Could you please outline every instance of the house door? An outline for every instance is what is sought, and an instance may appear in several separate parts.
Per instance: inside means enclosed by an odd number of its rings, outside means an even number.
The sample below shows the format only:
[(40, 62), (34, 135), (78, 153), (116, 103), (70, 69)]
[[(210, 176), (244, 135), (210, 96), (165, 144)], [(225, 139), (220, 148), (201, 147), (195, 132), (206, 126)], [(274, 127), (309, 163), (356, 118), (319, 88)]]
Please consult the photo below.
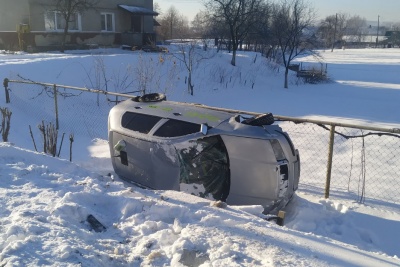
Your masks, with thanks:
[(131, 28), (132, 32), (137, 33), (142, 33), (143, 31), (143, 16), (137, 15), (132, 15), (131, 18)]

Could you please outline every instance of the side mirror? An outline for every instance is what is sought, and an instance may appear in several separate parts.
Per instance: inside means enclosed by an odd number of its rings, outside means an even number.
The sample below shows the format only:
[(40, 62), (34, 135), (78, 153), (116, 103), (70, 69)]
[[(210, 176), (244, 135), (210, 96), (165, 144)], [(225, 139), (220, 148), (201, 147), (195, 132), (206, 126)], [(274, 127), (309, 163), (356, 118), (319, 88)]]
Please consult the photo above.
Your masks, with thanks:
[(207, 135), (208, 131), (208, 125), (206, 124), (201, 124), (200, 132), (204, 135)]

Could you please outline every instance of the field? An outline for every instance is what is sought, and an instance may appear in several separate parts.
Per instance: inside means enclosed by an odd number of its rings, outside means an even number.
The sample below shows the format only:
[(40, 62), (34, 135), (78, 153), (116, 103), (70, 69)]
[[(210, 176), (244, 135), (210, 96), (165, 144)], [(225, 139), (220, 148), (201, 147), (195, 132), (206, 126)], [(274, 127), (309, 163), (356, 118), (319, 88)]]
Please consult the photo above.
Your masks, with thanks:
[[(68, 142), (65, 143), (59, 159), (35, 152), (29, 132), (30, 124), (39, 147), (40, 137), (36, 126), (43, 120), (50, 121), (54, 120), (53, 102), (42, 86), (10, 83), (11, 103), (5, 104), (4, 95), (0, 96), (0, 107), (7, 107), (13, 112), (9, 143), (0, 143), (0, 193), (1, 199), (0, 240), (0, 266), (30, 266), (45, 265), (74, 266), (78, 264), (100, 266), (158, 266), (162, 265), (241, 266), (394, 266), (400, 265), (398, 241), (400, 236), (399, 193), (394, 191), (390, 201), (358, 203), (355, 198), (338, 194), (328, 199), (323, 198), (321, 192), (325, 178), (325, 169), (305, 168), (302, 173), (302, 184), (296, 196), (287, 208), (287, 218), (284, 228), (268, 223), (261, 218), (260, 207), (230, 207), (223, 209), (216, 208), (208, 201), (176, 192), (143, 190), (126, 184), (113, 175), (107, 143), (107, 113), (114, 103), (108, 102), (105, 96), (65, 91), (65, 97), (60, 102), (60, 125), (67, 141), (70, 134), (74, 133), (73, 162), (68, 161)], [(185, 82), (187, 74), (178, 54), (150, 54), (111, 49), (64, 53), (28, 54), (0, 54), (0, 73), (10, 79), (19, 79), (123, 92), (141, 90), (145, 84), (148, 92), (161, 91), (167, 94), (168, 99), (257, 112), (270, 112), (280, 115), (400, 129), (400, 118), (397, 111), (400, 89), (399, 65), (400, 49), (376, 49), (320, 51), (332, 82), (316, 85), (304, 84), (291, 74), (289, 89), (283, 89), (283, 71), (274, 64), (251, 52), (240, 52), (236, 68), (229, 65), (230, 55), (222, 52), (198, 63), (193, 71), (194, 97), (188, 94)], [(298, 127), (291, 133), (301, 153), (313, 153), (310, 159), (302, 159), (305, 166), (326, 156), (326, 140), (329, 132), (315, 127), (305, 131), (315, 132), (323, 147), (312, 148)], [(399, 146), (398, 137), (384, 144), (374, 141), (368, 143), (367, 150), (378, 149), (378, 154)], [(91, 213), (107, 227), (107, 232), (99, 233), (89, 230), (85, 219)], [(384, 174), (378, 173), (372, 177), (378, 185), (398, 180), (398, 171)], [(359, 144), (353, 145), (338, 146), (338, 153), (349, 154), (352, 150), (360, 153)], [(397, 152), (390, 158), (379, 159), (389, 166), (399, 166)], [(319, 65), (312, 56), (297, 59), (305, 65)], [(333, 177), (345, 177), (343, 168), (335, 168)], [(130, 86), (123, 86), (123, 77), (132, 79)], [(147, 72), (151, 80), (139, 80)], [(357, 173), (352, 179), (358, 187)], [(362, 157), (354, 151), (354, 159)], [(367, 174), (372, 163), (367, 163)], [(350, 164), (346, 157), (343, 164)]]

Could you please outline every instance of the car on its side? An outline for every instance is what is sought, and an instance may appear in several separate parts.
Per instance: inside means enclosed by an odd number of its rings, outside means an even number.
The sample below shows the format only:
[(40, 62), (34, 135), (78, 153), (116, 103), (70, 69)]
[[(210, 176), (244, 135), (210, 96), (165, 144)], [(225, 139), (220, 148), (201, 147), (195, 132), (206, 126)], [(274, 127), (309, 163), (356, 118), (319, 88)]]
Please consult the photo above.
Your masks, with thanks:
[(123, 101), (110, 110), (108, 122), (109, 144), (114, 172), (123, 179), (148, 188), (158, 190), (177, 190), (213, 200), (221, 200), (230, 205), (262, 205), (266, 214), (280, 209), (288, 203), (298, 187), (300, 174), (300, 162), (299, 153), (288, 135), (279, 125), (275, 124), (271, 113), (254, 116), (195, 104), (167, 101), (163, 94), (150, 94)]

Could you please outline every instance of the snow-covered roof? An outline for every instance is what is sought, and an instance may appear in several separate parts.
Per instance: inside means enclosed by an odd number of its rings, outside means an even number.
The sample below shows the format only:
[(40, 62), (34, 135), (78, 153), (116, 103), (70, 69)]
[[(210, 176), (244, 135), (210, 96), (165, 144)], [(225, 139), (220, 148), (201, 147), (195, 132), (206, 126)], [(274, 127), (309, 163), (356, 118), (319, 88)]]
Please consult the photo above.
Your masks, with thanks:
[(123, 5), (119, 5), (117, 6), (125, 10), (134, 14), (146, 15), (157, 16), (158, 16), (158, 13), (150, 9), (149, 9), (142, 7), (135, 6)]
[[(346, 35), (342, 37), (343, 40), (347, 42), (354, 42), (367, 43), (376, 42), (376, 38), (377, 38), (376, 34), (374, 35), (362, 35), (360, 39), (358, 36), (352, 35)], [(379, 35), (378, 38), (378, 42), (380, 42), (384, 41), (388, 39), (388, 37), (386, 36)]]

